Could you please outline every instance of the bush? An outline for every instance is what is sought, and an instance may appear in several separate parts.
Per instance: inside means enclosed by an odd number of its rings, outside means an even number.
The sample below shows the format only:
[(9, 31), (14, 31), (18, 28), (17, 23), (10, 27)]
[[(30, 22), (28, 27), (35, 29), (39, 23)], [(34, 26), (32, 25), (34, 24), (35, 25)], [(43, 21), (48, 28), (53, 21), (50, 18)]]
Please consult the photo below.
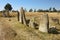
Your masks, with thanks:
[(48, 32), (50, 33), (57, 34), (58, 32), (56, 28), (52, 27), (51, 29), (50, 27)]

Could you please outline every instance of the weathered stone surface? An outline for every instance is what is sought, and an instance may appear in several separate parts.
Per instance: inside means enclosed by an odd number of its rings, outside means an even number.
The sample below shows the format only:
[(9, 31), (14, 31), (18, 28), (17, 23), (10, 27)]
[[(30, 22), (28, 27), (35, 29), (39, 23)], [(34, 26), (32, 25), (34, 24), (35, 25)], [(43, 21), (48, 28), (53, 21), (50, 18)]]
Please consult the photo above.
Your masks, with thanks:
[(29, 27), (33, 28), (38, 29), (38, 24), (36, 22), (36, 17), (32, 17), (30, 20), (29, 25)]
[(2, 15), (3, 13), (3, 17), (6, 17), (5, 11), (3, 11)]
[(59, 25), (60, 23), (60, 18), (59, 20)]
[(34, 27), (34, 21), (35, 23), (33, 16), (30, 20), (29, 27), (35, 28)]
[(49, 24), (48, 14), (44, 14), (40, 16), (40, 21), (39, 30), (42, 32), (48, 32)]
[(20, 16), (20, 21), (18, 22), (22, 23), (22, 18), (23, 20), (22, 13), (23, 12), (21, 12), (23, 8), (21, 8), (20, 10), (20, 14), (19, 18)]
[(27, 25), (26, 24), (25, 12), (23, 8), (24, 7), (21, 7), (20, 12), (20, 23)]
[(20, 16), (19, 12), (16, 13), (18, 14), (17, 16), (18, 22), (19, 20), (19, 16)]
[(49, 28), (51, 28), (55, 26), (56, 22), (53, 21), (51, 17), (49, 19)]

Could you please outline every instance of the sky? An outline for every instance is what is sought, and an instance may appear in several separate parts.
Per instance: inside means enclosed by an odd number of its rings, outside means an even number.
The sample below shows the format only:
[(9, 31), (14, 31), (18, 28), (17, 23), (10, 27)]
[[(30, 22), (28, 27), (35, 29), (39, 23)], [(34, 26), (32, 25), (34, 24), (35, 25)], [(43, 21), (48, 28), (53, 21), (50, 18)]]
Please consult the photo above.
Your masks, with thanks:
[(27, 11), (28, 10), (32, 8), (33, 9), (49, 9), (51, 6), (52, 8), (55, 7), (58, 11), (60, 8), (60, 0), (0, 0), (0, 10), (4, 10), (4, 6), (8, 3), (12, 5), (13, 9), (11, 10), (20, 10), (20, 9), (22, 6), (25, 10), (25, 7)]

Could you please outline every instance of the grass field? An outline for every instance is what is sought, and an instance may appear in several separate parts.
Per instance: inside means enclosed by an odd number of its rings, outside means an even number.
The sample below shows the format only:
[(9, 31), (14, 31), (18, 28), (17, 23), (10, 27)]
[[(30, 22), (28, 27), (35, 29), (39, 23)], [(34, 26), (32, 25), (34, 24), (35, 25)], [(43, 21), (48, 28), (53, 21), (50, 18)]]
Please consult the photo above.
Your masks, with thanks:
[[(1, 22), (0, 26), (5, 27), (9, 27), (13, 29), (15, 32), (16, 30), (17, 35), (14, 37), (8, 40), (59, 40), (60, 40), (60, 34), (53, 34), (43, 33), (38, 30), (32, 28), (22, 24), (21, 23), (17, 21), (17, 17), (10, 17), (12, 18), (4, 17), (0, 17), (0, 24)], [(26, 12), (26, 18), (29, 19), (32, 17), (36, 17), (37, 21), (37, 23), (38, 23), (40, 19), (40, 15), (45, 14), (42, 12), (38, 13), (37, 11), (36, 13), (32, 12), (28, 13), (30, 12)], [(54, 12), (55, 13), (51, 13), (49, 14), (48, 12), (49, 17), (51, 17), (58, 18), (60, 22), (60, 14), (58, 14)], [(58, 24), (55, 25), (60, 28), (60, 25)], [(15, 15), (17, 14), (12, 14)], [(8, 37), (6, 38), (8, 39)], [(9, 22), (9, 20), (10, 20), (10, 21)], [(1, 24), (2, 24), (2, 25), (1, 26)], [(7, 30), (7, 29), (6, 28), (6, 30)], [(8, 34), (7, 33), (7, 35), (8, 35)]]

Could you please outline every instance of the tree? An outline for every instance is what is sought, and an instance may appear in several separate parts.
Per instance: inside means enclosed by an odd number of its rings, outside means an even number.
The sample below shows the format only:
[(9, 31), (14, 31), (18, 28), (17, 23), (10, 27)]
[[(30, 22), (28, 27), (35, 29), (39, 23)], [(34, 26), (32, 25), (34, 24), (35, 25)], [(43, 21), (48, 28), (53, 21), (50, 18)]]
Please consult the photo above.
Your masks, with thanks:
[(9, 15), (9, 11), (13, 10), (12, 9), (12, 6), (8, 3), (7, 3), (4, 8), (7, 12), (8, 17)]
[(45, 12), (49, 12), (49, 10), (47, 9), (45, 10), (43, 11)]
[(12, 6), (8, 3), (7, 3), (4, 8), (6, 9), (4, 10), (10, 10), (8, 11), (12, 10)]
[(56, 10), (54, 6), (53, 11), (56, 12), (58, 11)]
[(29, 12), (32, 12), (33, 10), (34, 9), (30, 9)]
[(36, 9), (34, 9), (34, 12), (36, 12)]
[(43, 12), (43, 10), (42, 9), (38, 9), (37, 12)]
[(52, 9), (52, 8), (50, 6), (49, 11), (50, 13)]

